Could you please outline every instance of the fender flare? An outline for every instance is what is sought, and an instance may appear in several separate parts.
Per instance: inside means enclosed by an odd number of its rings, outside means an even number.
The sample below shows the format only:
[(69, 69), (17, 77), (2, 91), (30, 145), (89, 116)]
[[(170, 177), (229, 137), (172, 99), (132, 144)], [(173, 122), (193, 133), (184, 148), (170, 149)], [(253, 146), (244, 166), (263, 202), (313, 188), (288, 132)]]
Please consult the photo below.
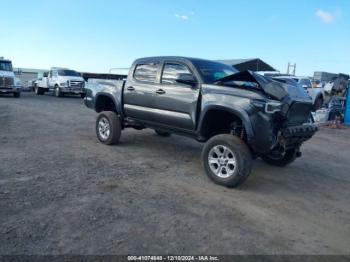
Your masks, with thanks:
[(122, 113), (118, 111), (120, 111), (118, 107), (119, 104), (118, 104), (116, 100), (110, 93), (104, 92), (100, 92), (95, 95), (94, 103), (94, 107), (93, 107), (96, 112), (97, 112), (96, 108), (96, 104), (99, 98), (99, 97), (104, 96), (109, 98), (113, 101), (115, 109), (117, 113), (118, 114)]
[(204, 120), (208, 112), (212, 110), (220, 110), (225, 111), (234, 115), (240, 119), (241, 119), (242, 123), (244, 126), (247, 136), (248, 141), (249, 141), (253, 138), (254, 134), (252, 125), (249, 117), (247, 112), (244, 110), (240, 108), (234, 107), (228, 107), (220, 105), (210, 105), (205, 108), (202, 112), (199, 121), (198, 128), (198, 132), (201, 136), (202, 134), (203, 120)]

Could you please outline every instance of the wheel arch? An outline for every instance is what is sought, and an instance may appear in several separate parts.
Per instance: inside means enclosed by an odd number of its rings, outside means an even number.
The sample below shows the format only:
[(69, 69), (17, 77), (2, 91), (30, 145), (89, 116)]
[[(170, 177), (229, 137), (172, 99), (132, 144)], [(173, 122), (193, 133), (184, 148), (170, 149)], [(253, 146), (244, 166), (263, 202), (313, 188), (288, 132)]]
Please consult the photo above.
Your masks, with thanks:
[(115, 99), (111, 94), (105, 93), (98, 93), (97, 95), (96, 93), (95, 99), (94, 108), (97, 113), (99, 113), (103, 111), (113, 111), (117, 113), (117, 114), (121, 114), (120, 113), (118, 110), (118, 105)]
[[(199, 123), (198, 128), (198, 132), (201, 136), (206, 138), (206, 139), (210, 138), (210, 133), (208, 138), (208, 134), (206, 130), (211, 123), (212, 119), (212, 115), (213, 113), (216, 117), (217, 115), (218, 114), (222, 114), (229, 115), (234, 119), (236, 119), (241, 122), (245, 130), (248, 142), (249, 141), (250, 141), (254, 135), (253, 132), (252, 123), (251, 125), (250, 119), (247, 113), (243, 109), (239, 109), (234, 107), (229, 107), (217, 105), (211, 105), (206, 108), (202, 113)], [(209, 124), (208, 122), (209, 119)]]

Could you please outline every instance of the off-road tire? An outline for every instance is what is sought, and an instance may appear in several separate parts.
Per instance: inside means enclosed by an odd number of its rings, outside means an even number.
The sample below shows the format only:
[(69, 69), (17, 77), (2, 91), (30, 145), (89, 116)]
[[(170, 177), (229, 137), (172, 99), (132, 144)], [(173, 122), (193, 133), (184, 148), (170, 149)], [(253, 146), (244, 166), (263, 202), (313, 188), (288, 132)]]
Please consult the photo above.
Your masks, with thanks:
[(282, 154), (280, 158), (275, 158), (277, 157), (269, 155), (263, 156), (262, 157), (263, 161), (264, 161), (269, 164), (275, 166), (283, 167), (291, 163), (296, 160), (298, 149), (294, 148), (296, 149), (288, 149), (283, 156)]
[[(236, 136), (228, 134), (220, 134), (222, 135), (217, 135), (208, 140), (204, 146), (202, 152), (202, 160), (205, 171), (208, 176), (211, 180), (217, 184), (222, 185), (228, 187), (236, 187), (242, 183), (247, 179), (250, 174), (252, 166), (252, 158), (250, 150), (243, 140)], [(236, 161), (235, 168), (232, 175), (226, 178), (220, 177), (213, 172), (210, 167), (208, 157), (209, 159), (209, 151), (216, 146), (221, 146), (221, 145), (226, 147), (231, 150), (234, 155)]]
[[(116, 113), (112, 111), (103, 111), (97, 116), (96, 123), (96, 131), (97, 137), (101, 143), (108, 145), (117, 144), (119, 141), (121, 134), (121, 132), (122, 128), (120, 119)], [(100, 134), (99, 127), (99, 123), (102, 118), (106, 119), (108, 121), (110, 130), (109, 135), (106, 139)]]
[(169, 137), (171, 134), (168, 132), (163, 131), (159, 130), (155, 130), (155, 133), (160, 136), (165, 137)]
[(21, 93), (19, 92), (14, 92), (13, 94), (15, 98), (19, 98), (21, 95)]

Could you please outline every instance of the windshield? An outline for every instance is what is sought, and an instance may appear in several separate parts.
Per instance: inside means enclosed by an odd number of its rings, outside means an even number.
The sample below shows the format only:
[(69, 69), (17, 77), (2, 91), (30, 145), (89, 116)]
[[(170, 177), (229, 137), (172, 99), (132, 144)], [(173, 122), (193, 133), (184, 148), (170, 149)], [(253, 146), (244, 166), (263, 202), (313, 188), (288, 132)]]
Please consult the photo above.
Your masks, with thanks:
[(296, 86), (299, 86), (299, 83), (293, 79), (291, 78), (284, 78), (278, 77), (280, 78), (272, 78), (273, 80), (284, 83)]
[(203, 79), (204, 83), (213, 83), (220, 79), (229, 75), (231, 75), (238, 72), (236, 69), (231, 66), (225, 64), (212, 61), (198, 60), (196, 60), (192, 62), (196, 67), (201, 75)]
[(80, 76), (78, 77), (82, 76), (77, 72), (73, 70), (58, 70), (58, 75), (63, 76)]
[(13, 71), (12, 68), (12, 63), (8, 61), (0, 61), (0, 71)]

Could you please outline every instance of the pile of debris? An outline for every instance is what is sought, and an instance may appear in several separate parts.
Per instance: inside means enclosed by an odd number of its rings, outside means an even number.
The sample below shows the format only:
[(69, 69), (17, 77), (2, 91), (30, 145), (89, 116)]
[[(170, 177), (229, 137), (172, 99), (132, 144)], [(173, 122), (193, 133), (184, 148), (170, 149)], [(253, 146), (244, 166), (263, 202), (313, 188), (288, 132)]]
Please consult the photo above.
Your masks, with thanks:
[(332, 96), (327, 104), (326, 104), (320, 109), (312, 113), (313, 114), (313, 118), (315, 122), (321, 125), (324, 124), (328, 125), (333, 128), (342, 128), (342, 123), (344, 123), (344, 119), (346, 107), (346, 97), (340, 96), (333, 96), (333, 98)]

